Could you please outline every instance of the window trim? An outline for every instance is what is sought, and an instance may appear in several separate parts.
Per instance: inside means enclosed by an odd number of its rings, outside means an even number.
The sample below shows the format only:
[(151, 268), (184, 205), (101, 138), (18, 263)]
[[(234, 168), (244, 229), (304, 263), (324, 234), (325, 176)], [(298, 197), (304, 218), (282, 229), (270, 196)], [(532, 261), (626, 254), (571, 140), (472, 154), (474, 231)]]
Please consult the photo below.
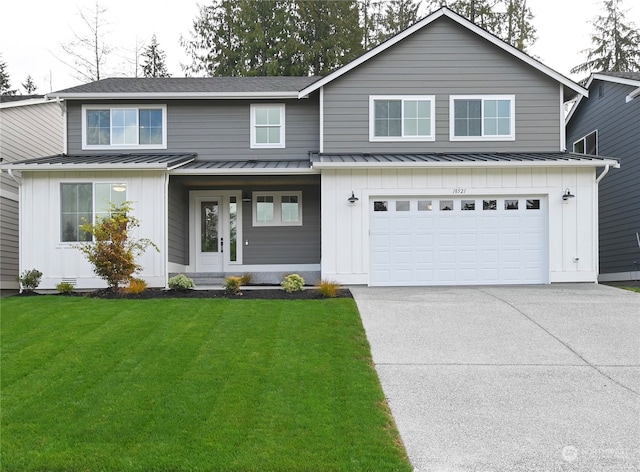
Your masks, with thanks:
[[(586, 150), (587, 148), (586, 143), (587, 138), (592, 135), (595, 135), (595, 154), (592, 155), (599, 155), (599, 134), (597, 128), (573, 142), (572, 147), (572, 153), (587, 155)], [(582, 141), (583, 142), (584, 152), (579, 152), (575, 150), (576, 144)]]
[[(450, 95), (449, 106), (449, 133), (450, 141), (515, 141), (515, 95)], [(455, 100), (481, 100), (481, 123), (482, 135), (478, 136), (455, 136)], [(510, 131), (509, 135), (484, 135), (484, 104), (485, 100), (510, 100)]]
[[(254, 191), (252, 194), (252, 225), (255, 227), (267, 227), (290, 226), (303, 226), (303, 210), (302, 191)], [(271, 196), (274, 200), (274, 219), (270, 222), (257, 222), (257, 197), (261, 196)], [(282, 222), (281, 199), (284, 196), (298, 196), (298, 221), (294, 222)]]
[[(102, 105), (82, 105), (81, 119), (82, 123), (81, 129), (82, 135), (82, 150), (103, 150), (126, 149), (167, 149), (167, 109), (166, 105), (151, 104), (147, 105), (142, 104), (138, 105), (130, 104), (123, 105), (106, 104)], [(107, 145), (97, 144), (87, 144), (87, 112), (91, 110), (109, 110), (111, 118), (112, 112), (117, 109), (133, 109), (138, 111), (138, 141), (140, 128), (139, 119), (139, 113), (140, 109), (158, 109), (162, 111), (162, 144), (111, 144)], [(110, 118), (111, 125), (112, 127), (112, 121)]]
[[(250, 104), (250, 149), (284, 149), (286, 146), (286, 111), (284, 103), (262, 103), (258, 104)], [(275, 108), (275, 107), (279, 108), (280, 116), (280, 143), (271, 143), (265, 144), (256, 142), (256, 110), (263, 108)]]
[(85, 185), (90, 184), (92, 188), (91, 223), (96, 224), (96, 216), (100, 213), (104, 213), (104, 211), (98, 211), (96, 205), (96, 185), (110, 185), (112, 188), (117, 185), (123, 185), (125, 188), (125, 202), (128, 201), (128, 195), (130, 187), (128, 180), (73, 180), (62, 180), (58, 182), (58, 210), (57, 214), (58, 232), (58, 244), (67, 246), (68, 245), (74, 245), (86, 243), (94, 241), (93, 237), (87, 241), (83, 240), (67, 241), (62, 240), (63, 229), (62, 227), (63, 217), (62, 219), (63, 210), (62, 191), (63, 185)]
[[(371, 95), (369, 98), (369, 142), (433, 142), (436, 140), (435, 135), (435, 95)], [(402, 130), (402, 136), (375, 136), (375, 100), (400, 100), (402, 103), (402, 114), (401, 118)], [(430, 128), (428, 136), (404, 136), (404, 101), (427, 101), (430, 105)]]

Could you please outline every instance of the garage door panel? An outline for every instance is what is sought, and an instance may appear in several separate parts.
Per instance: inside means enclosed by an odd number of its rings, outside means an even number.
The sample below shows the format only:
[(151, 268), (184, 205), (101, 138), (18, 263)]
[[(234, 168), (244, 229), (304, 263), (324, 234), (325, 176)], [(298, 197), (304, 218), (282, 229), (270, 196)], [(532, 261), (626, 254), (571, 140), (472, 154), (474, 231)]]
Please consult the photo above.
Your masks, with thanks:
[[(546, 206), (540, 202), (539, 208), (527, 208), (526, 197), (488, 197), (489, 205), (483, 205), (483, 199), (475, 199), (475, 207), (469, 203), (472, 198), (456, 199), (447, 198), (442, 201), (434, 197), (395, 198), (385, 197), (388, 202), (387, 211), (371, 211), (371, 283), (375, 285), (444, 285), (469, 284), (545, 283), (548, 279), (546, 237), (547, 216), (545, 210)], [(453, 207), (452, 211), (443, 211), (444, 207)]]

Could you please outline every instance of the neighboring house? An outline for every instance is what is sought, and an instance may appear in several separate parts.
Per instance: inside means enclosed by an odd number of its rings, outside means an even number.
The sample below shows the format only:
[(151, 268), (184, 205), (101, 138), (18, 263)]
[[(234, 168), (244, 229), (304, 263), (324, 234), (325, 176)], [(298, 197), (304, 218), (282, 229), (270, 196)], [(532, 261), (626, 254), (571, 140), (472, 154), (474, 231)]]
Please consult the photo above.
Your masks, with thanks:
[(638, 143), (640, 132), (640, 72), (601, 72), (592, 74), (587, 81), (588, 97), (580, 97), (567, 117), (567, 141), (570, 149), (580, 154), (615, 156), (621, 163), (621, 169), (612, 169), (607, 177), (602, 181), (599, 191), (599, 229), (600, 281), (640, 280), (640, 150)]
[[(1, 96), (0, 101), (0, 160), (5, 164), (44, 155), (59, 153), (63, 152), (63, 118), (60, 105), (41, 96)], [(18, 183), (20, 172), (16, 171), (13, 178), (5, 172), (0, 173), (0, 289), (18, 289), (16, 278), (19, 274), (19, 252)]]
[(102, 215), (107, 201), (132, 201), (141, 224), (137, 236), (153, 239), (161, 252), (148, 251), (139, 259), (144, 268), (142, 275), (151, 286), (165, 286), (170, 274), (182, 272), (207, 276), (252, 272), (256, 281), (279, 281), (282, 274), (300, 272), (311, 282), (323, 278), (350, 284), (391, 285), (512, 284), (597, 281), (597, 169), (618, 165), (615, 159), (565, 153), (564, 97), (588, 94), (585, 89), (490, 34), (445, 7), (324, 78), (288, 77), (148, 79), (108, 79), (50, 94), (65, 101), (67, 125), (66, 154), (40, 158), (9, 166), (22, 172), (22, 265), (44, 271), (42, 289), (66, 279), (81, 287), (102, 286), (75, 246), (86, 238), (77, 226)]

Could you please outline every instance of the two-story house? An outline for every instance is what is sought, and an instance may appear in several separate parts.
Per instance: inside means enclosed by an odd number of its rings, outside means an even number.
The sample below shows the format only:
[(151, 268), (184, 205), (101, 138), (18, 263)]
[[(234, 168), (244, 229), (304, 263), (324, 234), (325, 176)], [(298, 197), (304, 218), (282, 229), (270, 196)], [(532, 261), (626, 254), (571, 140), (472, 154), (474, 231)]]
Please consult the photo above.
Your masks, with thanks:
[[(63, 149), (63, 121), (60, 105), (54, 101), (45, 99), (44, 96), (18, 96), (0, 96), (0, 161), (5, 164), (44, 155), (60, 153)], [(19, 287), (16, 278), (19, 274), (19, 191), (20, 171), (10, 174), (4, 172), (0, 173), (0, 290), (13, 290)]]
[(567, 145), (573, 152), (594, 155), (614, 156), (620, 160), (622, 169), (613, 169), (600, 185), (599, 194), (599, 229), (600, 281), (640, 280), (640, 151), (638, 147), (638, 135), (640, 131), (640, 72), (598, 72), (590, 75), (585, 86), (589, 91), (588, 97), (580, 96), (567, 116)]
[(38, 158), (11, 166), (22, 171), (22, 267), (38, 267), (44, 274), (42, 288), (51, 288), (64, 279), (82, 287), (102, 286), (75, 246), (88, 238), (78, 227), (83, 220), (94, 220), (104, 213), (107, 202), (132, 201), (141, 224), (137, 236), (151, 238), (161, 251), (148, 251), (141, 257), (142, 275), (151, 286), (165, 286), (169, 274), (183, 272), (210, 275), (252, 273), (257, 281), (278, 281), (284, 273), (298, 272), (311, 281), (324, 278), (350, 284), (391, 285), (511, 284), (597, 281), (597, 170), (618, 165), (615, 159), (565, 153), (564, 96), (587, 95), (587, 90), (444, 7), (325, 78), (295, 77), (148, 79), (108, 79), (50, 94), (64, 100), (66, 111), (66, 149), (63, 155)]

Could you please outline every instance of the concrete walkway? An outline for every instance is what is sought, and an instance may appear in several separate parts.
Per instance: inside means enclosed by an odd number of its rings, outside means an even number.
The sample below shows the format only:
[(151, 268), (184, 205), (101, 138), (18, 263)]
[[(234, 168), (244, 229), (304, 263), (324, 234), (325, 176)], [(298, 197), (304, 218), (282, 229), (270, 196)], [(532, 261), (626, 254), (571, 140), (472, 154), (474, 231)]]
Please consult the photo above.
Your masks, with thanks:
[(640, 294), (601, 285), (583, 284), (563, 284), (542, 286), (384, 288), (352, 287), (372, 349), (373, 359), (385, 393), (415, 471), (538, 471), (575, 470), (640, 471)]

